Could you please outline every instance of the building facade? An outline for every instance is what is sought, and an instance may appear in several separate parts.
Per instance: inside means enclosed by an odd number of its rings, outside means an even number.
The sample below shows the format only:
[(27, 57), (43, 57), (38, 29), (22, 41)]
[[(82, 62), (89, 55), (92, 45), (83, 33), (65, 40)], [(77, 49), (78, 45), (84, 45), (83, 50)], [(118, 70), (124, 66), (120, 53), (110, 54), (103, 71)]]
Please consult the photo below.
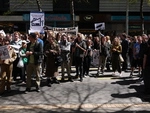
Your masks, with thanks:
[[(94, 29), (94, 24), (104, 22), (105, 24), (105, 30), (101, 32), (108, 34), (114, 35), (118, 33), (124, 32), (126, 29), (126, 0), (116, 0), (118, 1), (110, 0), (88, 0), (88, 2), (83, 2), (74, 0), (74, 9), (76, 25), (77, 26), (79, 27), (79, 31), (86, 34), (97, 33)], [(17, 30), (27, 32), (29, 28), (29, 24), (30, 18), (29, 19), (30, 11), (38, 11), (36, 0), (26, 0), (28, 1), (22, 3), (21, 0), (1, 0), (2, 7), (0, 7), (0, 10), (1, 14), (2, 14), (8, 10), (12, 11), (12, 15), (1, 16), (0, 19), (0, 25), (3, 26), (8, 26), (9, 30), (5, 31), (10, 32), (13, 30)], [(41, 0), (41, 7), (43, 12), (45, 12), (45, 24), (49, 26), (58, 27), (70, 27), (71, 25), (70, 0)], [(129, 30), (129, 34), (132, 35), (140, 34), (141, 33), (141, 29), (140, 8), (140, 2), (136, 2), (138, 3), (129, 3), (129, 15), (128, 19), (129, 21), (128, 26)], [(150, 33), (150, 27), (149, 29), (150, 21), (150, 17), (149, 15), (150, 7), (145, 1), (144, 3), (143, 9), (145, 28), (145, 33)]]

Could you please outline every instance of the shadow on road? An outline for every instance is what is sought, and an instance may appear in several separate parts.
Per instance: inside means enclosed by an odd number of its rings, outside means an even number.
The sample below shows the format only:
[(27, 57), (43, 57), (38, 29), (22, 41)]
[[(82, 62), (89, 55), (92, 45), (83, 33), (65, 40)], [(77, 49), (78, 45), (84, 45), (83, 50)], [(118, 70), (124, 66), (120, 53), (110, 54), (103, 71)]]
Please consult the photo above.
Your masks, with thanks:
[[(89, 79), (85, 82), (79, 83), (81, 82), (75, 82), (70, 84), (66, 83), (60, 84), (53, 84), (52, 87), (42, 87), (41, 92), (39, 93), (33, 91), (28, 94), (23, 94), (24, 92), (20, 90), (20, 86), (18, 85), (15, 90), (12, 90), (12, 92), (1, 96), (1, 105), (10, 105), (9, 102), (13, 105), (29, 106), (32, 105), (43, 105), (43, 107), (37, 107), (35, 106), (31, 108), (26, 109), (22, 108), (8, 109), (0, 109), (0, 112), (7, 113), (15, 113), (13, 112), (21, 113), (25, 113), (23, 112), (30, 113), (149, 113), (148, 109), (139, 111), (134, 110), (130, 109), (132, 106), (116, 108), (114, 107), (102, 107), (103, 105), (113, 103), (113, 101), (117, 98), (123, 98), (137, 97), (142, 99), (143, 101), (143, 95), (142, 93), (143, 89), (143, 85), (136, 84), (135, 80), (134, 80), (130, 78), (121, 78), (110, 84), (106, 82), (102, 83), (98, 81), (95, 83), (90, 80), (92, 79)], [(125, 85), (123, 86), (129, 85), (128, 89), (134, 89), (137, 91), (135, 92), (128, 92), (123, 94), (117, 93), (113, 93), (107, 94), (108, 92), (108, 87), (110, 87), (110, 85), (116, 85), (114, 84), (121, 85)], [(107, 99), (109, 101), (99, 104), (101, 100), (105, 100), (99, 95), (103, 95), (104, 98), (106, 96), (104, 95), (109, 95), (113, 98)], [(76, 105), (78, 106), (67, 108), (61, 107), (58, 105)], [(55, 109), (53, 108), (45, 108), (44, 105), (50, 105), (56, 107)], [(86, 107), (82, 107), (87, 104), (94, 105), (97, 105), (93, 107), (88, 107), (88, 105)]]
[(138, 82), (137, 83), (138, 79), (128, 78), (130, 77), (123, 77), (125, 78), (118, 79), (118, 81), (110, 83), (113, 84), (126, 85), (124, 86), (129, 85), (128, 89), (129, 88), (130, 89), (134, 89), (136, 92), (131, 93), (133, 92), (129, 92), (122, 94), (117, 93), (115, 94), (111, 94), (112, 97), (117, 98), (125, 98), (136, 97), (140, 98), (143, 102), (150, 102), (150, 95), (148, 95), (144, 94), (144, 84), (142, 84)]

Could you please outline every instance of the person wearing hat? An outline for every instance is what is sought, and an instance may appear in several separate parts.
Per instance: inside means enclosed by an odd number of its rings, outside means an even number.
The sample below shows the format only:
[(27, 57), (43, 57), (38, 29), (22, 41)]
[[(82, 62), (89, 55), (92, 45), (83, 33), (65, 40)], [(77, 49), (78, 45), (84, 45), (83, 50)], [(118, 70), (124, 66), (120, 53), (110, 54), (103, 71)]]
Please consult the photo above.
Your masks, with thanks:
[(43, 54), (43, 49), (42, 44), (37, 41), (37, 38), (35, 33), (31, 33), (29, 34), (29, 38), (30, 42), (27, 45), (26, 55), (28, 59), (27, 64), (27, 76), (26, 89), (25, 93), (30, 92), (31, 88), (31, 77), (33, 73), (35, 74), (36, 78), (36, 91), (39, 92), (40, 92), (40, 65), (42, 62), (42, 57), (41, 57)]
[(22, 83), (25, 83), (26, 81), (26, 76), (25, 75), (26, 69), (27, 59), (28, 61), (26, 54), (27, 45), (27, 41), (26, 40), (22, 40), (22, 45), (19, 51), (19, 53), (20, 57), (23, 62), (24, 66), (22, 67), (21, 68), (21, 77)]

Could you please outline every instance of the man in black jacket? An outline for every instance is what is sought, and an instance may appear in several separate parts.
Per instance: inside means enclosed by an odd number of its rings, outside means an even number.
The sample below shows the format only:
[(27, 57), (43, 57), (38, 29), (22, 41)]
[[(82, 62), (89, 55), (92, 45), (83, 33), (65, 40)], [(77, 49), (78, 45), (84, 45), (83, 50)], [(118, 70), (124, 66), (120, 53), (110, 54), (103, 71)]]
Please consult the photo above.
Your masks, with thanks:
[[(143, 34), (142, 37), (142, 43), (140, 45), (139, 58), (140, 60), (141, 58), (141, 61), (142, 65), (143, 65), (144, 53), (147, 51), (148, 45), (147, 41), (148, 43), (148, 36), (145, 34)], [(139, 73), (140, 78), (139, 78), (141, 82), (143, 79), (143, 66), (142, 68), (141, 73)]]
[(29, 92), (31, 88), (31, 77), (34, 73), (36, 77), (36, 89), (38, 93), (40, 90), (40, 63), (42, 62), (42, 58), (43, 50), (42, 44), (37, 41), (36, 35), (35, 33), (31, 33), (29, 36), (30, 43), (27, 44), (27, 50), (26, 54), (28, 58), (27, 69), (27, 81), (26, 88), (26, 92)]
[(129, 44), (126, 38), (127, 38), (127, 35), (124, 33), (122, 33), (121, 36), (121, 40), (122, 40), (121, 44), (122, 48), (122, 56), (124, 60), (122, 67), (122, 71), (126, 71), (127, 69), (127, 56), (129, 45)]

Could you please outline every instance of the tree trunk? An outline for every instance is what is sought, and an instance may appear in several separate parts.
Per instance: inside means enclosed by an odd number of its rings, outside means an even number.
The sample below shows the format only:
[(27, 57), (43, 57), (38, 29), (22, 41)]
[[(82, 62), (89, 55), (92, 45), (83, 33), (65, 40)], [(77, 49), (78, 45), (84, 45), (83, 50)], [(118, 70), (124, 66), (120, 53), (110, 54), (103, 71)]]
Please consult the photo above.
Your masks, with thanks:
[(144, 22), (143, 9), (143, 0), (140, 0), (140, 11), (141, 23), (141, 33), (144, 34)]
[(71, 20), (71, 26), (74, 27), (75, 27), (75, 20), (74, 7), (74, 0), (70, 0), (70, 8)]
[(40, 0), (36, 0), (38, 8), (38, 11), (42, 12), (41, 3), (40, 5)]

